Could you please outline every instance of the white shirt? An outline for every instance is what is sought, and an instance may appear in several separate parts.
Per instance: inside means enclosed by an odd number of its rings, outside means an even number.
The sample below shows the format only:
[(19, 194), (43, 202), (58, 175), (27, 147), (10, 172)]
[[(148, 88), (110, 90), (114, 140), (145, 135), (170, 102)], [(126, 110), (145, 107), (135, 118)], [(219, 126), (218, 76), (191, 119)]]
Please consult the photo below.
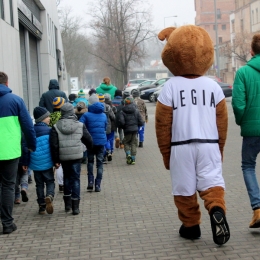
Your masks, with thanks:
[(216, 122), (216, 105), (225, 98), (224, 94), (220, 86), (210, 78), (202, 76), (194, 79), (188, 79), (177, 75), (166, 82), (159, 96), (158, 100), (163, 104), (167, 106), (171, 106), (173, 110), (172, 137), (172, 145), (176, 145), (194, 142), (203, 142), (207, 143), (214, 142), (212, 143), (218, 142), (219, 137), (218, 134)]

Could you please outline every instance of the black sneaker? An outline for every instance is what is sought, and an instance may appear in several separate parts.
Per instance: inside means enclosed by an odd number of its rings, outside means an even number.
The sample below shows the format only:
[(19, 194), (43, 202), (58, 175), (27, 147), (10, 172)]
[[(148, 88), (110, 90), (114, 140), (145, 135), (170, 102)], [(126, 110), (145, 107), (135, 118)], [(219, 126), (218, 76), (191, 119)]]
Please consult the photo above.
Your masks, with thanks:
[(30, 185), (33, 181), (32, 182), (32, 177), (30, 176), (28, 176), (28, 182)]
[(14, 222), (10, 227), (3, 227), (3, 234), (9, 234), (16, 230), (17, 230), (17, 227)]
[(217, 244), (220, 245), (224, 244), (229, 240), (230, 236), (230, 232), (229, 228), (224, 212), (221, 208), (217, 207), (214, 207), (210, 214), (211, 225), (213, 237), (213, 241)]
[(27, 191), (24, 189), (21, 190), (22, 201), (24, 202), (28, 202), (29, 198), (28, 199)]
[(62, 193), (64, 192), (64, 186), (63, 185), (59, 185), (59, 192)]
[(108, 161), (112, 161), (112, 154), (110, 153), (108, 153), (107, 157)]
[(127, 154), (126, 162), (127, 164), (131, 164), (132, 162), (132, 158), (130, 154), (128, 156)]
[(44, 203), (43, 205), (39, 205), (39, 214), (43, 215), (44, 214), (46, 213), (46, 206)]

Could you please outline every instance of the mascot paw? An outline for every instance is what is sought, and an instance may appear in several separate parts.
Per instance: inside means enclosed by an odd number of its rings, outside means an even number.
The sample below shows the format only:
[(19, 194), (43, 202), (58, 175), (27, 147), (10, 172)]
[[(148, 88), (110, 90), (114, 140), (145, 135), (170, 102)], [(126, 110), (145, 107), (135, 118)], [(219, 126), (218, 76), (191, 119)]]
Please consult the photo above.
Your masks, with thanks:
[(180, 236), (187, 239), (191, 239), (191, 240), (200, 238), (201, 234), (200, 227), (201, 226), (197, 225), (190, 227), (185, 227), (183, 224), (180, 228), (179, 232)]
[(220, 245), (224, 244), (229, 240), (230, 236), (230, 232), (229, 228), (223, 209), (219, 207), (215, 207), (211, 210), (210, 214), (211, 228), (212, 228), (213, 240), (216, 244)]

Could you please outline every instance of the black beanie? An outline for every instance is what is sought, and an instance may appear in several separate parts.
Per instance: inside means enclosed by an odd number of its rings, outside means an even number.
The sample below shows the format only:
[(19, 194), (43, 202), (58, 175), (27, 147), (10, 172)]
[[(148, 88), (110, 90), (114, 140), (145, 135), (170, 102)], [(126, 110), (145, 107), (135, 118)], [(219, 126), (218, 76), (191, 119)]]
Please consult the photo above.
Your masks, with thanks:
[(122, 98), (122, 91), (118, 89), (115, 91), (115, 98), (117, 96), (121, 96)]
[(96, 90), (93, 88), (91, 88), (88, 93), (89, 95), (90, 96), (95, 93), (96, 93)]
[(33, 113), (36, 124), (37, 123), (42, 121), (49, 116), (50, 116), (50, 113), (46, 108), (38, 106), (39, 107), (35, 107)]

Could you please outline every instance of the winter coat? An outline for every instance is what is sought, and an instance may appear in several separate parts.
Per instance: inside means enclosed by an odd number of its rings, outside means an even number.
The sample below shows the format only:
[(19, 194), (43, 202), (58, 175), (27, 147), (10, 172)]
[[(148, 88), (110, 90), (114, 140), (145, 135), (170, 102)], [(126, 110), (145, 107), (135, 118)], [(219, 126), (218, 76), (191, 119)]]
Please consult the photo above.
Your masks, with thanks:
[(136, 97), (134, 100), (134, 102), (142, 117), (143, 121), (147, 121), (148, 119), (148, 115), (146, 105), (144, 101), (144, 99), (143, 101), (140, 97)]
[(37, 146), (36, 144), (36, 151), (30, 153), (30, 161), (29, 168), (36, 171), (42, 171), (47, 170), (53, 167), (54, 164), (52, 160), (50, 146), (50, 140), (49, 142), (51, 128), (48, 127), (48, 125), (42, 122), (41, 122), (34, 124), (34, 128), (36, 133)]
[(46, 92), (42, 94), (42, 95), (39, 102), (39, 106), (44, 107), (51, 113), (53, 112), (53, 99), (56, 97), (60, 97), (64, 98), (67, 103), (68, 101), (66, 94), (63, 91), (59, 90), (59, 85), (58, 81), (53, 79), (54, 80), (50, 80), (49, 87), (49, 91)]
[(102, 93), (103, 94), (107, 93), (110, 94), (112, 100), (113, 98), (114, 100), (115, 92), (117, 89), (118, 88), (111, 84), (109, 85), (104, 84), (106, 83), (101, 83), (99, 87), (96, 89), (96, 93), (98, 94)]
[(88, 106), (88, 112), (83, 114), (80, 119), (79, 121), (85, 124), (85, 125), (89, 132), (92, 137), (94, 146), (95, 145), (101, 145), (99, 146), (105, 145), (107, 140), (106, 133), (107, 122), (107, 118), (104, 112), (104, 104), (99, 102), (98, 102)]
[(116, 107), (120, 106), (122, 104), (123, 100), (124, 99), (120, 96), (116, 96), (112, 101), (112, 105)]
[(60, 109), (58, 110), (55, 111), (55, 109), (50, 115), (50, 120), (49, 127), (55, 126), (53, 125), (61, 118), (61, 114)]
[(105, 107), (105, 110), (104, 111), (107, 117), (107, 123), (106, 134), (110, 134), (113, 131), (115, 131), (115, 115), (113, 111), (113, 108), (108, 104), (104, 103)]
[(122, 110), (119, 115), (119, 127), (124, 129), (124, 134), (137, 133), (139, 128), (140, 127), (144, 125), (144, 121), (143, 121), (139, 111), (138, 110), (135, 105), (135, 104), (132, 103), (123, 107)]
[(61, 117), (59, 121), (52, 127), (50, 140), (53, 159), (55, 163), (59, 163), (63, 161), (78, 160), (83, 159), (83, 154), (84, 148), (83, 144), (88, 148), (86, 149), (91, 149), (93, 144), (92, 139), (89, 133), (84, 124), (78, 121), (76, 115), (65, 117)]
[(88, 100), (85, 98), (79, 97), (81, 98), (77, 98), (72, 104), (75, 108), (77, 105), (77, 103), (82, 102), (84, 102), (87, 108), (88, 104)]
[(260, 136), (260, 54), (257, 54), (244, 66), (239, 69), (236, 74), (233, 87), (232, 98), (232, 104), (236, 122), (241, 128), (241, 136)]
[(76, 107), (75, 110), (74, 109), (76, 115), (78, 119), (79, 121), (81, 117), (81, 116), (88, 111), (87, 108), (84, 108), (79, 111)]
[(0, 160), (9, 160), (21, 157), (21, 129), (23, 133), (24, 133), (28, 148), (34, 152), (36, 148), (36, 138), (32, 120), (29, 114), (22, 98), (13, 94), (12, 95), (12, 90), (5, 85), (0, 84)]

